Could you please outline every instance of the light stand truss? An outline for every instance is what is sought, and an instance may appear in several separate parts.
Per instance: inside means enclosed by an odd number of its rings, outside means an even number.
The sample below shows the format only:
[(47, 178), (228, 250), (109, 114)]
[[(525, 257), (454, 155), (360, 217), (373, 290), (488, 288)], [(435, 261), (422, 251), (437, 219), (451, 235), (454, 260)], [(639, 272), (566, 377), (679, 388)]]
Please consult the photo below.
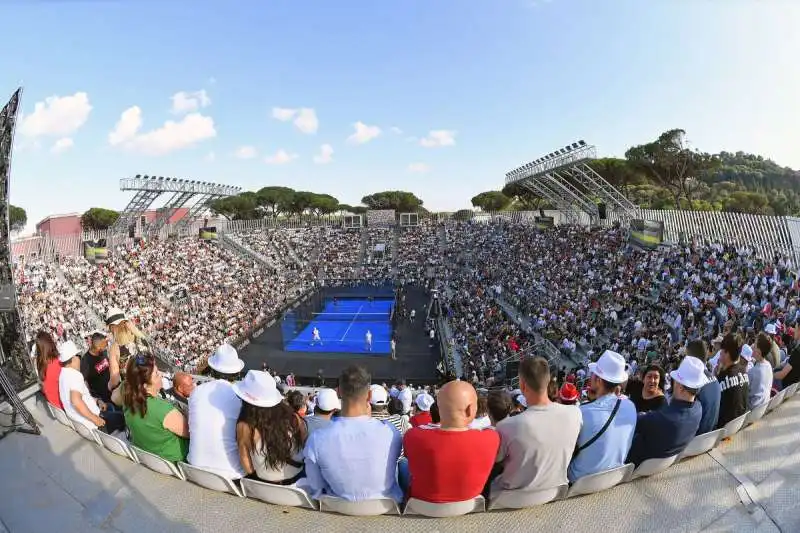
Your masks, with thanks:
[[(135, 225), (141, 216), (162, 193), (174, 193), (153, 225), (156, 230), (167, 224), (176, 211), (186, 205), (194, 196), (200, 196), (199, 203), (206, 204), (209, 200), (238, 194), (242, 188), (233, 186), (160, 176), (138, 175), (132, 178), (124, 178), (120, 180), (120, 190), (125, 191), (135, 191), (134, 196), (126, 207), (120, 214), (119, 218), (111, 229), (113, 234), (123, 234), (131, 225)], [(184, 223), (196, 215), (199, 210), (196, 203), (187, 216), (179, 222)]]
[(598, 202), (605, 203), (611, 211), (615, 211), (623, 219), (633, 218), (636, 206), (599, 174), (588, 165), (596, 156), (596, 147), (581, 140), (519, 167), (506, 174), (506, 185), (517, 184), (552, 203), (562, 213), (569, 223), (578, 223), (586, 214), (591, 224), (599, 224), (599, 215)]

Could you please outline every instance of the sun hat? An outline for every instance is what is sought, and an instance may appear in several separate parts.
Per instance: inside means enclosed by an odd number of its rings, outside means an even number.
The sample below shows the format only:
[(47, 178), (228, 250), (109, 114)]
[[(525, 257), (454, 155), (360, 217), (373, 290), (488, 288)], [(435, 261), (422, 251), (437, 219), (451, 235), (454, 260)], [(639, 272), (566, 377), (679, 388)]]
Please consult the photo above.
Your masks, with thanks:
[(773, 323), (769, 323), (771, 324), (767, 324), (764, 330), (767, 334), (773, 335), (777, 334), (777, 329), (775, 324)]
[(559, 396), (562, 401), (569, 401), (567, 402), (576, 401), (579, 397), (579, 393), (576, 387), (573, 383), (566, 383), (559, 389)]
[(115, 307), (112, 307), (108, 310), (105, 321), (107, 325), (116, 325), (128, 319), (127, 318), (124, 312), (119, 308)]
[(316, 399), (316, 406), (323, 411), (332, 411), (341, 409), (341, 402), (335, 390), (328, 388), (322, 388), (317, 392)]
[(429, 411), (432, 405), (434, 404), (435, 400), (431, 395), (426, 393), (423, 393), (418, 395), (415, 401), (418, 408), (422, 411)]
[(527, 401), (524, 395), (520, 394), (515, 398), (516, 402), (523, 406), (527, 408)]
[(670, 372), (670, 378), (686, 387), (693, 389), (699, 389), (709, 382), (705, 374), (705, 365), (698, 359), (691, 356), (687, 356), (683, 360), (677, 370)]
[(383, 406), (387, 405), (388, 401), (388, 395), (386, 391), (382, 386), (378, 385), (371, 385), (370, 390), (370, 404), (377, 406)]
[(745, 358), (744, 359), (748, 361), (752, 361), (753, 357), (753, 351), (751, 346), (746, 344), (744, 344), (741, 348), (741, 356)]
[(215, 352), (208, 360), (208, 365), (214, 370), (223, 374), (237, 374), (243, 370), (245, 363), (238, 356), (238, 354), (234, 347), (229, 344), (225, 343), (217, 348)]
[(59, 357), (59, 361), (63, 363), (67, 362), (80, 353), (80, 351), (77, 347), (73, 341), (67, 341), (58, 346)]
[(267, 408), (277, 406), (284, 398), (278, 390), (275, 380), (269, 373), (255, 370), (250, 370), (242, 381), (237, 382), (232, 385), (233, 390), (237, 396), (247, 403), (259, 407), (263, 407)]
[(625, 369), (626, 365), (625, 359), (618, 353), (607, 349), (601, 356), (594, 367), (590, 369), (594, 375), (610, 383), (617, 384), (621, 384), (628, 380), (629, 376)]

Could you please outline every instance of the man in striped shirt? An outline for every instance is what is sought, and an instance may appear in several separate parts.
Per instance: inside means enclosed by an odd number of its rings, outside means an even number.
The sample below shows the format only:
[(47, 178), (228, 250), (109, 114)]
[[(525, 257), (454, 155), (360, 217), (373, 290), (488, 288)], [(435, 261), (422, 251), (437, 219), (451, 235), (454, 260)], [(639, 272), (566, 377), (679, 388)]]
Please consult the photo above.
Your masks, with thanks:
[[(378, 420), (389, 422), (393, 425), (403, 434), (411, 427), (407, 416), (396, 414), (390, 414), (388, 410), (389, 401), (389, 397), (386, 389), (379, 385), (375, 384), (370, 386), (371, 396), (370, 400), (372, 411), (371, 417)], [(399, 400), (395, 398), (391, 400), (399, 402)]]

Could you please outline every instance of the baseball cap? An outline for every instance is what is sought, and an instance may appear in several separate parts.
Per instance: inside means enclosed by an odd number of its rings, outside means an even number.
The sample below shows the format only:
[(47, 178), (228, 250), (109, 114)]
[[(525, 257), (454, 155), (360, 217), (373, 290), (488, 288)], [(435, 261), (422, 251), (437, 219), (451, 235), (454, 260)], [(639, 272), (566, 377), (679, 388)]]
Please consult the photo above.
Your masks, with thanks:
[(372, 385), (370, 388), (371, 395), (370, 402), (372, 405), (381, 406), (387, 405), (388, 401), (388, 395), (385, 389), (379, 385)]
[(324, 411), (332, 411), (341, 409), (341, 403), (335, 390), (328, 388), (324, 388), (317, 391), (316, 404), (318, 408)]
[(80, 351), (77, 347), (73, 341), (67, 341), (58, 346), (59, 357), (59, 361), (63, 363), (67, 362), (74, 357), (80, 353)]

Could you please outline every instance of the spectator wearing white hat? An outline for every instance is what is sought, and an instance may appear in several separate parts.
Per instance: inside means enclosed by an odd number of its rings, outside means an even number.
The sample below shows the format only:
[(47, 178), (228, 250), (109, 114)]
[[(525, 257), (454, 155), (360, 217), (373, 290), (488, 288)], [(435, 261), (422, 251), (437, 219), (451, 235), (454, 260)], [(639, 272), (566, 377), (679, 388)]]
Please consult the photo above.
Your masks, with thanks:
[(122, 412), (108, 412), (104, 403), (92, 397), (80, 371), (80, 351), (72, 341), (67, 341), (59, 347), (59, 359), (62, 369), (59, 375), (59, 396), (66, 414), (72, 421), (82, 424), (90, 429), (97, 429), (109, 433), (125, 428)]
[(390, 401), (400, 404), (399, 398), (389, 398), (386, 389), (379, 385), (375, 384), (370, 387), (371, 396), (370, 401), (372, 414), (372, 418), (390, 423), (403, 435), (411, 427), (407, 416), (399, 414), (391, 414), (388, 409)]
[(773, 369), (777, 369), (780, 365), (781, 360), (780, 353), (780, 349), (775, 339), (778, 334), (776, 324), (770, 323), (765, 326), (764, 332), (770, 336), (771, 346), (769, 353), (764, 354), (765, 359), (769, 362)]
[(637, 417), (636, 408), (629, 399), (618, 396), (618, 387), (628, 379), (624, 358), (618, 353), (608, 350), (601, 355), (596, 364), (590, 365), (590, 388), (595, 400), (580, 406), (583, 422), (577, 442), (577, 447), (568, 470), (569, 481), (573, 482), (581, 477), (621, 466), (625, 463), (633, 438)]
[(645, 413), (639, 416), (630, 452), (627, 461), (637, 466), (647, 459), (656, 458), (664, 458), (679, 454), (696, 435), (702, 416), (702, 406), (695, 400), (698, 391), (708, 382), (705, 372), (705, 365), (697, 358), (686, 356), (678, 368), (670, 373), (673, 384), (671, 402), (658, 410)]
[(237, 381), (244, 366), (235, 349), (228, 344), (222, 344), (208, 360), (212, 375), (215, 379), (200, 385), (194, 390), (189, 399), (189, 407), (190, 447), (187, 459), (190, 464), (211, 470), (230, 479), (237, 479), (244, 477), (245, 473), (240, 461), (236, 435), (236, 425), (241, 410), (242, 402), (232, 388), (232, 383)]
[(342, 401), (341, 416), (326, 427), (316, 430), (309, 436), (304, 452), (307, 481), (312, 498), (318, 499), (321, 495), (326, 494), (352, 501), (359, 501), (381, 498), (390, 498), (400, 503), (404, 497), (397, 480), (397, 463), (401, 452), (402, 438), (394, 426), (371, 418), (370, 388), (371, 376), (363, 367), (351, 366), (344, 370), (339, 379), (339, 391)]
[(416, 408), (416, 414), (410, 418), (410, 423), (412, 427), (416, 427), (432, 423), (430, 411), (432, 405), (434, 404), (435, 400), (430, 394), (424, 392), (419, 394), (415, 400)]
[(769, 351), (771, 346), (771, 342), (768, 336), (762, 333), (757, 336), (752, 352), (753, 361), (752, 368), (748, 369), (749, 388), (748, 405), (750, 410), (770, 399), (773, 381), (773, 372), (770, 363), (766, 361), (765, 356)]
[(330, 424), (334, 413), (341, 409), (341, 402), (335, 390), (328, 388), (323, 388), (317, 392), (313, 410), (313, 414), (306, 416), (305, 419), (308, 429), (309, 434)]
[(280, 485), (295, 485), (304, 475), (303, 450), (307, 435), (306, 426), (290, 405), (286, 402), (278, 389), (274, 377), (267, 372), (250, 370), (242, 381), (233, 384), (232, 389), (242, 402), (242, 406), (236, 426), (236, 435), (241, 465), (248, 477), (254, 477), (268, 483)]

